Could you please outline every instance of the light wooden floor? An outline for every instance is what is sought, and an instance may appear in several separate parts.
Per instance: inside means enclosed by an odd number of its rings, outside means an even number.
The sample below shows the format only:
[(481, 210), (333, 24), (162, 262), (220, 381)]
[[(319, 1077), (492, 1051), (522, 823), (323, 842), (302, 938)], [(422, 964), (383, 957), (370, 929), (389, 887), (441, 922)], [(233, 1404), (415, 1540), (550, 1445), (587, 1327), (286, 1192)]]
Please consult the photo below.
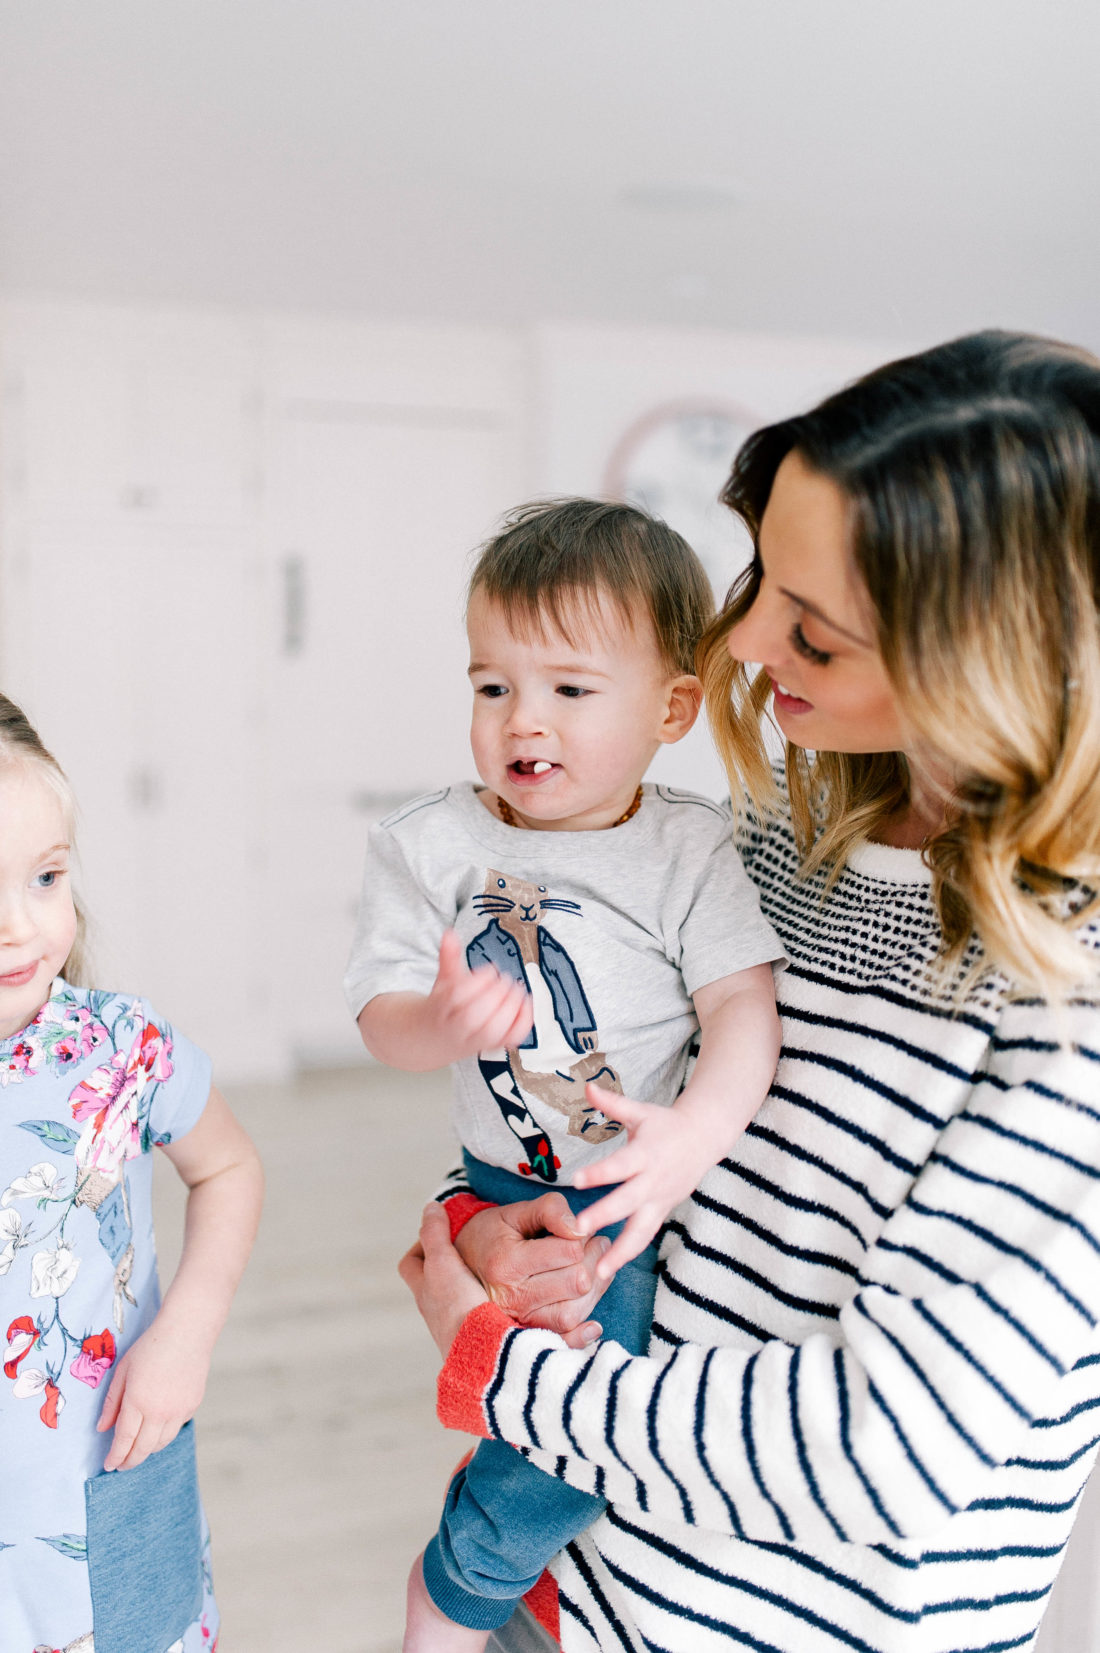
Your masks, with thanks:
[[(398, 1653), (403, 1615), (404, 1579), (411, 1559), (434, 1529), (445, 1481), (470, 1441), (443, 1431), (433, 1417), (437, 1354), (395, 1272), (396, 1261), (415, 1233), (420, 1209), (454, 1155), (446, 1121), (449, 1080), (445, 1074), (413, 1076), (368, 1068), (305, 1076), (293, 1086), (233, 1090), (229, 1099), (263, 1153), (268, 1174), (268, 1200), (260, 1240), (217, 1354), (198, 1428), (203, 1495), (213, 1534), (215, 1577), (223, 1618), (221, 1653)], [(1100, 1477), (1095, 1479), (1035, 1653), (1100, 1653)], [(163, 1277), (174, 1265), (183, 1200), (169, 1164), (158, 1155), (158, 1231)]]

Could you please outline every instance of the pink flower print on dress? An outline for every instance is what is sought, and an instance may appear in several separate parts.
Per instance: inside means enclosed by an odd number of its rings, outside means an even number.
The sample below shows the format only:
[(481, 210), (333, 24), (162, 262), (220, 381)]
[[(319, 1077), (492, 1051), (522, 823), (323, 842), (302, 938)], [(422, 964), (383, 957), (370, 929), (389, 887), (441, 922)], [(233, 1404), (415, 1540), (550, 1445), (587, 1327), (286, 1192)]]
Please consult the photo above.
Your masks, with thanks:
[(141, 1027), (128, 1053), (116, 1052), (110, 1065), (99, 1066), (69, 1094), (73, 1118), (85, 1126), (74, 1148), (76, 1163), (84, 1170), (96, 1170), (107, 1176), (115, 1176), (123, 1162), (141, 1153), (138, 1104), (150, 1080), (159, 1081), (172, 1075), (171, 1044), (152, 1023)]
[(65, 1400), (56, 1384), (48, 1379), (45, 1386), (45, 1400), (39, 1410), (39, 1414), (42, 1421), (48, 1427), (56, 1430), (58, 1426), (58, 1414), (65, 1404)]
[(0, 1086), (22, 1082), (24, 1077), (33, 1076), (41, 1066), (44, 1054), (44, 1047), (40, 1039), (25, 1034), (15, 1045), (5, 1061), (0, 1064)]
[(71, 1363), (70, 1372), (73, 1377), (95, 1390), (117, 1357), (114, 1337), (108, 1328), (101, 1333), (90, 1335), (83, 1340), (80, 1352)]

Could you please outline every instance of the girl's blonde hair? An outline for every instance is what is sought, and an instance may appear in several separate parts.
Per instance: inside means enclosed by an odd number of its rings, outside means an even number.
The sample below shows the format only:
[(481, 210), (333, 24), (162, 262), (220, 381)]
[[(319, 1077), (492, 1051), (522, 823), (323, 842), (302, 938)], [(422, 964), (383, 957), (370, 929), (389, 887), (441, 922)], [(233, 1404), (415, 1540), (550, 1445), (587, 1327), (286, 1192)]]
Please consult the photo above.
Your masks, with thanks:
[[(1070, 346), (1025, 335), (986, 331), (886, 365), (802, 415), (758, 431), (741, 447), (722, 497), (757, 537), (778, 466), (792, 450), (840, 487), (850, 502), (851, 554), (870, 596), (883, 662), (916, 745), (960, 778), (948, 801), (947, 824), (924, 845), (944, 935), (942, 964), (956, 965), (976, 932), (985, 964), (1001, 968), (1021, 989), (1063, 996), (1095, 976), (1095, 963), (1072, 932), (1100, 906), (1100, 361)], [(910, 770), (902, 753), (808, 753), (788, 743), (786, 761), (795, 831), (806, 874), (826, 865), (835, 879), (854, 844), (872, 837), (909, 798)], [(728, 654), (725, 636), (750, 608), (762, 577), (758, 553), (700, 644), (699, 665), (711, 721), (736, 800), (746, 793), (763, 811), (775, 806), (775, 789), (759, 732), (771, 685), (764, 672), (752, 679)]]
[[(36, 768), (58, 796), (62, 804), (70, 837), (74, 836), (76, 808), (72, 790), (63, 770), (41, 740), (37, 732), (20, 708), (0, 693), (0, 764), (12, 765), (27, 763)], [(88, 985), (87, 924), (82, 904), (74, 892), (73, 898), (77, 921), (75, 939), (62, 971), (66, 980), (74, 985)]]

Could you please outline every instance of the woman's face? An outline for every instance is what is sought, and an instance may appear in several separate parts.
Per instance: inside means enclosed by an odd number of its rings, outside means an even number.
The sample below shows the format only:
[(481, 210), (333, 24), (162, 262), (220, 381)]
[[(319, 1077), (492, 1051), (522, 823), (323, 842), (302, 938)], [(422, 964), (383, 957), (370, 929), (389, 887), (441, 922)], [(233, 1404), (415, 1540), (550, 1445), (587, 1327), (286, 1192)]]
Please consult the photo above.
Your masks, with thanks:
[(849, 553), (848, 501), (837, 484), (809, 467), (797, 451), (790, 452), (779, 466), (760, 528), (758, 545), (763, 577), (750, 611), (728, 633), (727, 646), (735, 660), (762, 664), (772, 681), (775, 718), (786, 738), (798, 746), (818, 751), (861, 753), (904, 750), (906, 744), (899, 708), (876, 643), (870, 601)]

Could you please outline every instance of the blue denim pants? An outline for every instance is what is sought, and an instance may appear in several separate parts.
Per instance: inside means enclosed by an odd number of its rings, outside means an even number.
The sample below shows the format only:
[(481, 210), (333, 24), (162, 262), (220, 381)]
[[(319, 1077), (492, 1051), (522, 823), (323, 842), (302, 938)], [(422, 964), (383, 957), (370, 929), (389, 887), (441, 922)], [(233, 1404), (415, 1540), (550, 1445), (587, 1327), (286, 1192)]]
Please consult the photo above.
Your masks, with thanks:
[[(604, 1510), (605, 1499), (579, 1491), (543, 1471), (506, 1443), (485, 1440), (450, 1483), (440, 1526), (425, 1552), (423, 1566), (426, 1587), (437, 1607), (451, 1620), (472, 1628), (495, 1629), (509, 1621), (517, 1601), (534, 1585), (549, 1560)], [(653, 1307), (657, 1248), (655, 1243), (617, 1273), (594, 1311), (603, 1328), (603, 1336), (638, 1354), (646, 1350)], [(471, 1186), (477, 1197), (500, 1204), (532, 1199), (531, 1182), (464, 1155)], [(584, 1191), (564, 1186), (559, 1190), (576, 1213), (610, 1193), (609, 1186)], [(621, 1223), (599, 1231), (613, 1238), (621, 1229)]]

